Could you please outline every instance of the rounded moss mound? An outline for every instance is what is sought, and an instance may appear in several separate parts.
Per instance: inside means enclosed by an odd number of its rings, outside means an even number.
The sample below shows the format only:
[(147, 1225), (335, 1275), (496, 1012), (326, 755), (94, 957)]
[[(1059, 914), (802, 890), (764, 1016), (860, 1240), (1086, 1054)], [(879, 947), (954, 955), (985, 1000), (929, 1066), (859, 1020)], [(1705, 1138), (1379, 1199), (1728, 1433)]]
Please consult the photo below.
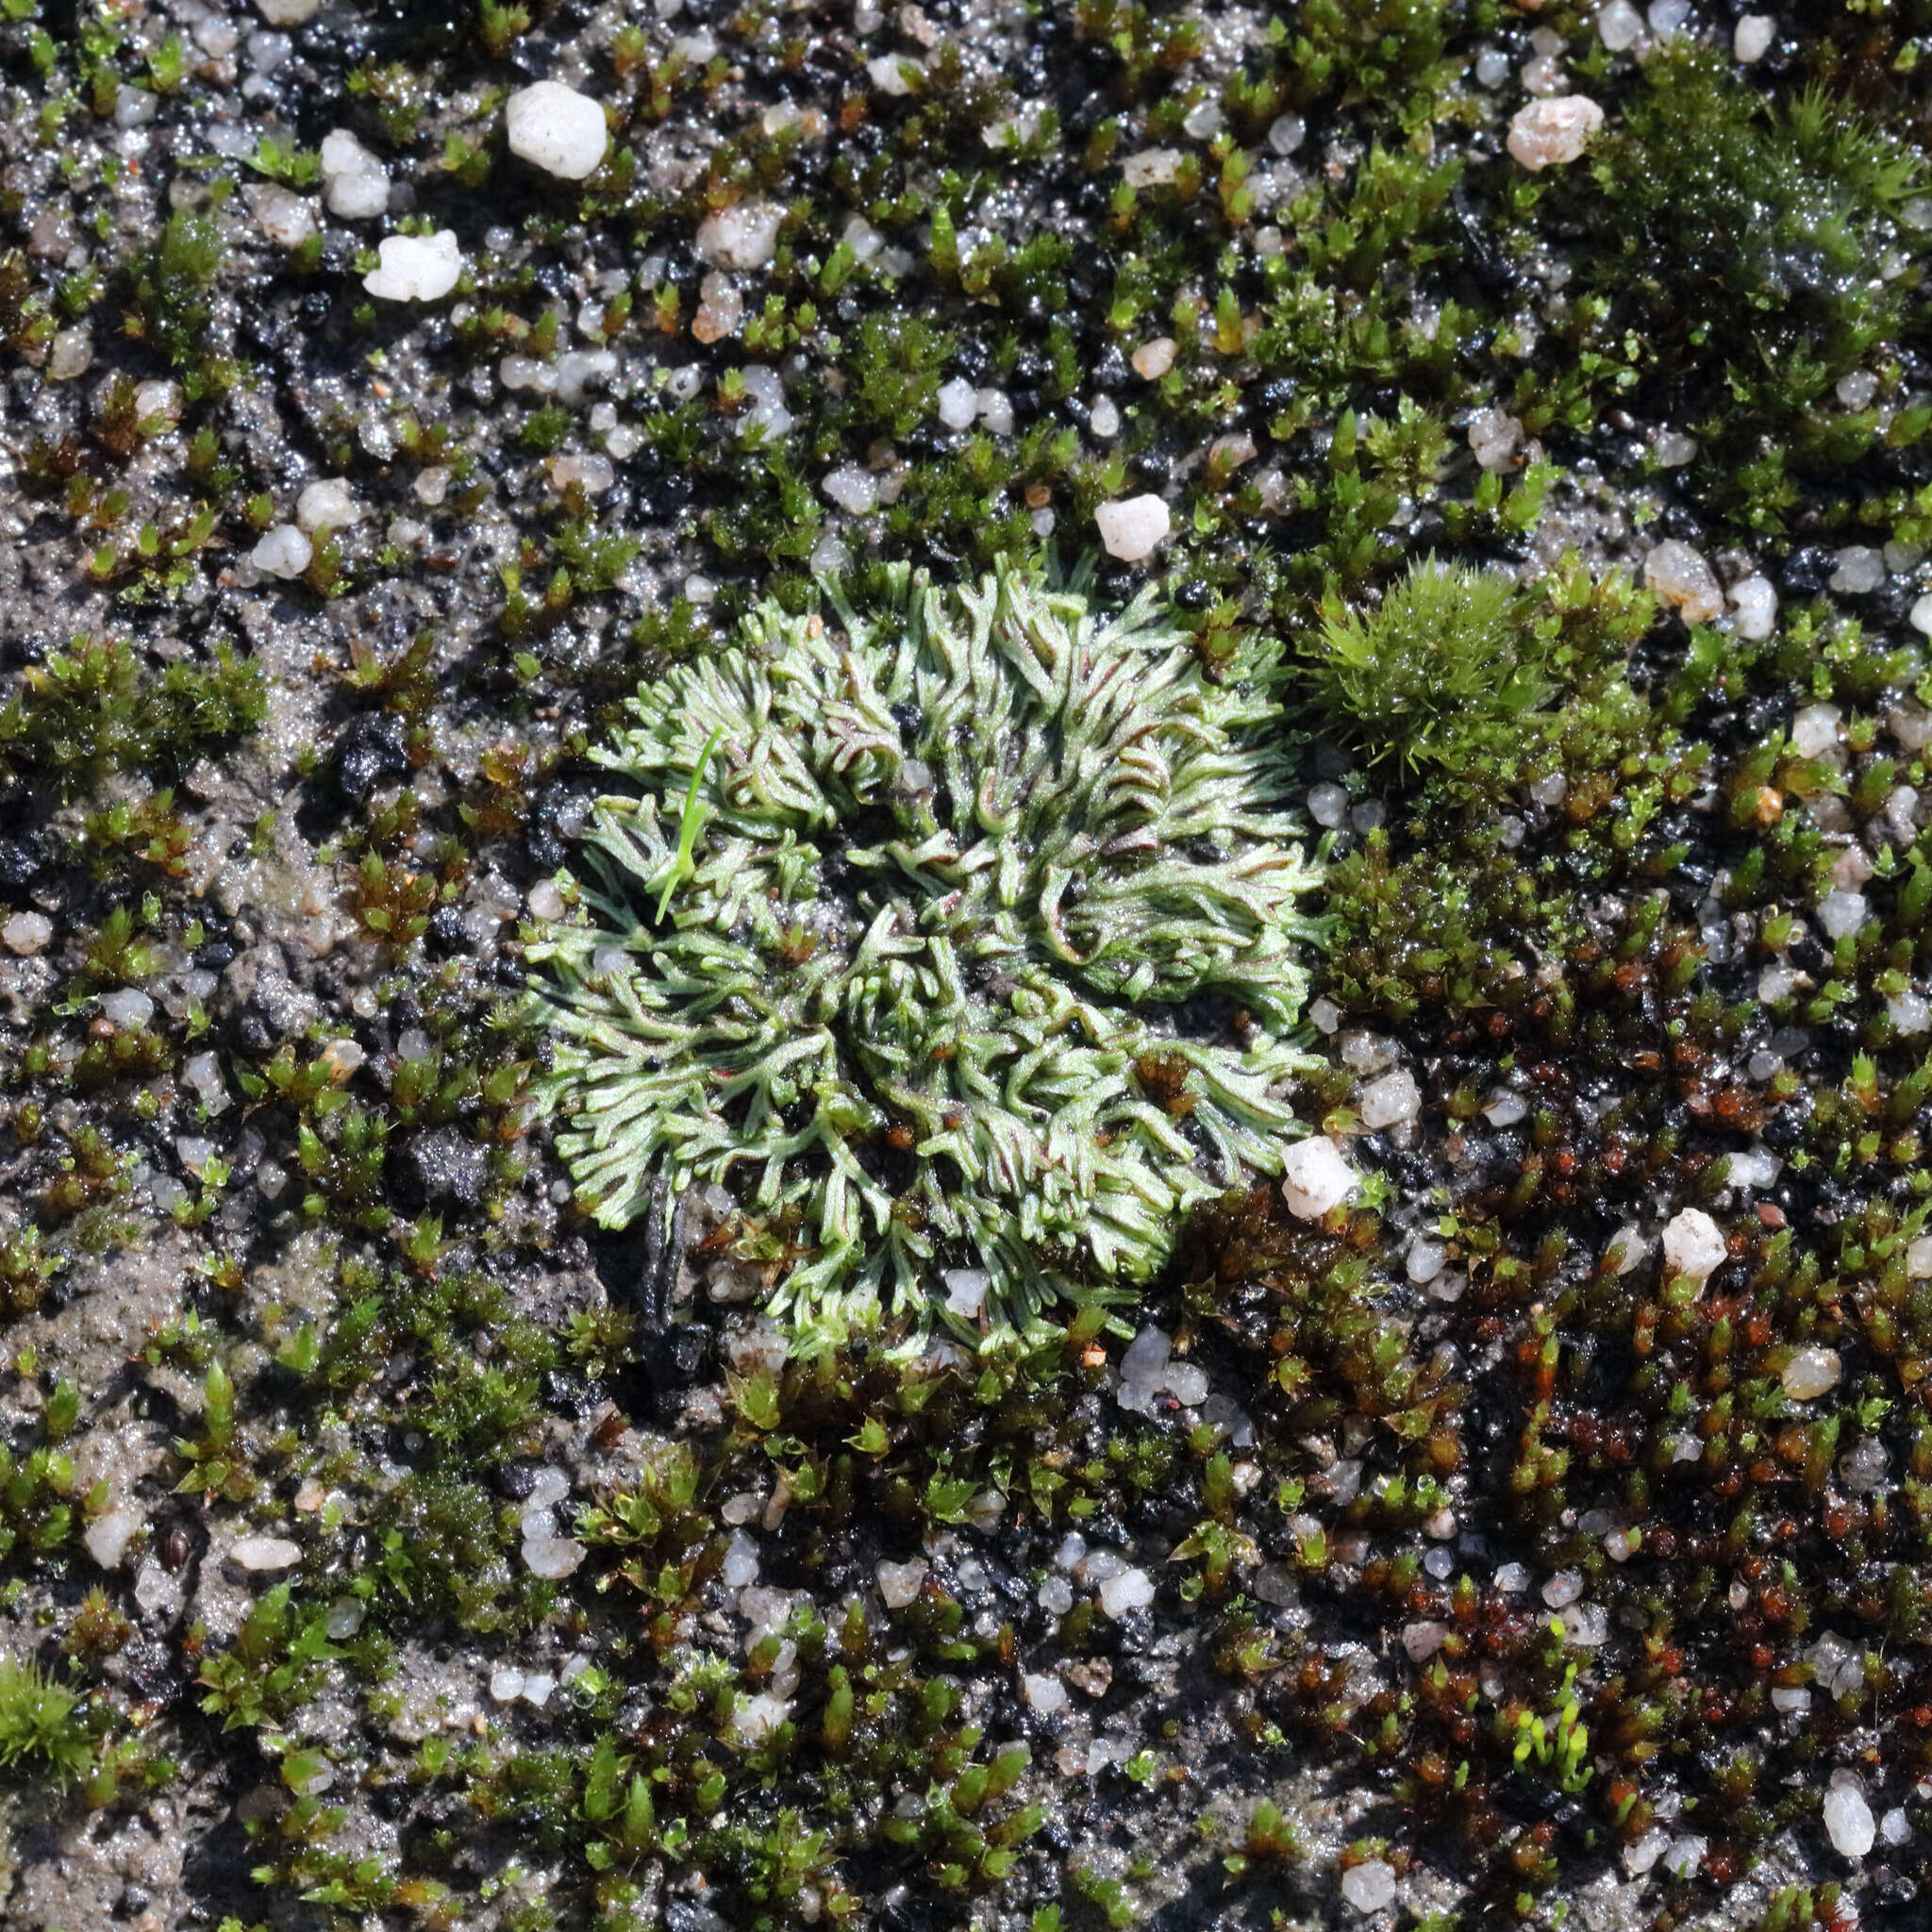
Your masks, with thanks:
[(1314, 695), (1341, 736), (1364, 748), (1372, 761), (1394, 756), (1407, 768), (1448, 763), (1550, 696), (1554, 686), (1549, 642), (1534, 630), (1513, 580), (1502, 575), (1430, 558), (1391, 587), (1378, 608), (1365, 612), (1332, 600), (1307, 656)]
[(1296, 946), (1313, 931), (1295, 903), (1317, 881), (1279, 805), (1292, 774), (1271, 703), (1213, 682), (1149, 595), (1112, 617), (1090, 608), (1084, 584), (1004, 569), (977, 585), (943, 590), (898, 569), (860, 613), (832, 591), (834, 623), (759, 607), (732, 654), (677, 669), (639, 693), (601, 761), (635, 790), (600, 800), (586, 835), (576, 918), (538, 945), (556, 1051), (546, 1093), (571, 1119), (558, 1142), (599, 1221), (622, 1227), (644, 1210), (656, 1181), (727, 1183), (795, 1256), (770, 1306), (808, 1341), (879, 1308), (990, 1336), (1035, 1330), (1049, 1302), (1146, 1279), (1169, 1252), (1177, 1211), (1254, 1169), (1274, 1173), (1292, 1117), (1280, 1090), (1301, 1062), (1287, 1039), (1304, 996)]

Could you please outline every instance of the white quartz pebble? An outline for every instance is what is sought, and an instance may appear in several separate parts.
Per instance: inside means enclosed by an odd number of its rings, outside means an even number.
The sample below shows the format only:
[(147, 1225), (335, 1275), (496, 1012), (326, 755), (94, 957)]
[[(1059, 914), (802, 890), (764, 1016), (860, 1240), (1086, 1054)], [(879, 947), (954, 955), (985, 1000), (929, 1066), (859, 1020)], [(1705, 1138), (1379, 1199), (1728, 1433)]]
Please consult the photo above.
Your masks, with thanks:
[(1197, 1407), (1205, 1401), (1208, 1392), (1208, 1377), (1203, 1370), (1191, 1364), (1177, 1364), (1170, 1367), (1167, 1373), (1166, 1388), (1169, 1393), (1184, 1407)]
[(553, 175), (565, 180), (582, 180), (592, 175), (603, 160), (608, 145), (608, 127), (601, 104), (559, 82), (544, 80), (512, 92), (505, 106), (507, 139), (512, 153)]
[(694, 245), (701, 258), (717, 268), (741, 273), (756, 271), (769, 265), (775, 253), (784, 209), (770, 202), (749, 201), (709, 215), (698, 227)]
[(198, 1136), (181, 1135), (175, 1138), (175, 1149), (176, 1157), (185, 1170), (198, 1176), (218, 1153), (212, 1141)]
[(1159, 337), (1152, 340), (1137, 348), (1130, 358), (1131, 364), (1137, 375), (1149, 381), (1158, 380), (1171, 369), (1174, 361), (1177, 344), (1172, 337)]
[(1813, 1345), (1799, 1349), (1786, 1364), (1781, 1375), (1781, 1382), (1786, 1394), (1796, 1401), (1807, 1401), (1829, 1392), (1842, 1378), (1842, 1366), (1840, 1355), (1832, 1349)]
[(1396, 1888), (1394, 1869), (1384, 1859), (1373, 1858), (1352, 1867), (1341, 1874), (1341, 1889), (1343, 1900), (1358, 1913), (1369, 1914), (1383, 1910), (1394, 1901)]
[(1109, 1618), (1118, 1620), (1136, 1608), (1143, 1607), (1154, 1600), (1156, 1587), (1145, 1572), (1136, 1568), (1127, 1568), (1102, 1582), (1099, 1591), (1100, 1607)]
[(889, 97), (904, 97), (911, 93), (924, 76), (925, 71), (924, 63), (910, 57), (897, 54), (888, 54), (869, 59), (866, 64), (868, 75), (874, 86)]
[(1094, 515), (1102, 544), (1109, 556), (1124, 562), (1140, 561), (1149, 556), (1171, 533), (1171, 516), (1167, 506), (1158, 496), (1146, 494), (1101, 505)]
[(134, 1507), (124, 1507), (104, 1513), (90, 1524), (83, 1540), (90, 1556), (100, 1568), (110, 1570), (118, 1566), (130, 1541), (146, 1522), (145, 1512)]
[(737, 1529), (728, 1542), (720, 1571), (720, 1579), (726, 1589), (741, 1589), (757, 1582), (760, 1568), (760, 1557), (758, 1545), (742, 1529)]
[(1172, 1352), (1172, 1340), (1166, 1332), (1151, 1324), (1139, 1330), (1122, 1357), (1120, 1372), (1124, 1381), (1156, 1384), (1165, 1374)]
[(325, 135), (320, 146), (319, 164), (325, 186), (325, 200), (331, 212), (344, 219), (365, 219), (383, 213), (389, 206), (391, 188), (389, 177), (380, 160), (361, 144), (351, 131), (338, 128)]
[(186, 1059), (181, 1070), (183, 1082), (194, 1091), (206, 1111), (211, 1114), (224, 1110), (230, 1103), (222, 1075), (218, 1055), (211, 1051), (204, 1051)]
[(1737, 634), (1749, 641), (1761, 641), (1770, 637), (1775, 627), (1777, 606), (1776, 592), (1769, 578), (1755, 574), (1733, 586), (1730, 594)]
[(877, 498), (876, 481), (868, 472), (855, 465), (844, 465), (828, 473), (823, 480), (822, 488), (826, 497), (842, 509), (853, 515), (864, 514), (874, 508)]
[(1794, 715), (1790, 735), (1792, 749), (1801, 757), (1817, 759), (1837, 749), (1841, 714), (1836, 707), (1825, 703), (1803, 707)]
[(608, 380), (617, 374), (619, 366), (615, 354), (607, 348), (587, 351), (574, 350), (560, 356), (556, 365), (556, 389), (559, 401), (574, 407), (582, 401), (586, 388), (591, 383)]
[(1761, 14), (1746, 14), (1739, 18), (1733, 35), (1733, 56), (1740, 64), (1752, 64), (1762, 58), (1769, 50), (1775, 35), (1775, 21), (1772, 16)]
[(1180, 150), (1170, 148), (1150, 148), (1125, 156), (1122, 164), (1124, 180), (1135, 189), (1173, 184), (1184, 156)]
[(876, 1566), (875, 1574), (883, 1600), (888, 1608), (900, 1608), (911, 1604), (918, 1596), (927, 1577), (929, 1566), (924, 1558), (915, 1557), (902, 1565), (881, 1560)]
[(1653, 1869), (1670, 1843), (1670, 1834), (1659, 1826), (1652, 1829), (1625, 1847), (1623, 1853), (1623, 1861), (1626, 1871), (1633, 1876), (1641, 1876)]
[(301, 529), (311, 534), (352, 525), (360, 519), (364, 509), (353, 499), (348, 483), (342, 478), (324, 478), (307, 485), (297, 498), (296, 520)]
[(1416, 1118), (1421, 1110), (1421, 1099), (1416, 1081), (1408, 1072), (1400, 1070), (1384, 1074), (1362, 1089), (1357, 1111), (1363, 1126), (1373, 1132)]
[(991, 1285), (991, 1276), (986, 1270), (953, 1269), (942, 1272), (941, 1280), (946, 1291), (946, 1306), (949, 1312), (968, 1321), (976, 1320), (981, 1312)]
[(1605, 48), (1611, 53), (1626, 52), (1646, 36), (1642, 17), (1628, 0), (1608, 0), (1597, 12), (1596, 23), (1599, 37)]
[(936, 398), (937, 412), (942, 425), (948, 428), (961, 430), (971, 426), (978, 412), (978, 392), (974, 386), (962, 378), (953, 378), (940, 387)]
[(762, 1742), (789, 1719), (791, 1707), (790, 1700), (766, 1694), (741, 1699), (734, 1709), (731, 1720), (733, 1740), (741, 1747), (748, 1748)]
[(1050, 1673), (1022, 1674), (1022, 1687), (1027, 1705), (1037, 1715), (1050, 1716), (1063, 1709), (1070, 1700), (1065, 1686), (1058, 1676)]
[(1886, 573), (1882, 553), (1877, 549), (1863, 545), (1852, 545), (1839, 550), (1837, 567), (1828, 581), (1828, 588), (1840, 594), (1865, 594), (1876, 590), (1883, 584)]
[(1701, 1866), (1708, 1842), (1705, 1838), (1687, 1835), (1674, 1839), (1663, 1858), (1664, 1869), (1678, 1879), (1689, 1879)]
[(574, 456), (560, 455), (550, 459), (549, 470), (552, 488), (560, 493), (575, 485), (590, 497), (606, 493), (614, 487), (616, 479), (615, 468), (608, 458), (594, 455)]
[(751, 364), (741, 371), (745, 395), (749, 398), (751, 407), (744, 412), (742, 433), (759, 432), (768, 442), (783, 440), (794, 425), (794, 418), (785, 405), (782, 380), (775, 371), (766, 365)]
[(1546, 1605), (1553, 1609), (1560, 1609), (1577, 1601), (1585, 1590), (1585, 1579), (1580, 1572), (1567, 1571), (1554, 1574), (1544, 1584), (1541, 1594)]
[(1443, 1242), (1419, 1235), (1410, 1244), (1406, 1254), (1405, 1270), (1407, 1279), (1413, 1284), (1420, 1286), (1433, 1281), (1442, 1273), (1447, 1252)]
[(1823, 1807), (1824, 1824), (1835, 1850), (1847, 1858), (1861, 1858), (1871, 1852), (1876, 1840), (1875, 1820), (1862, 1792), (1853, 1784), (1834, 1784), (1826, 1792)]
[(526, 1519), (535, 1511), (545, 1510), (569, 1496), (572, 1479), (564, 1470), (554, 1465), (546, 1465), (534, 1472), (529, 1490), (524, 1501), (523, 1516)]
[(1574, 1646), (1584, 1648), (1598, 1648), (1607, 1641), (1608, 1634), (1608, 1613), (1602, 1606), (1579, 1603), (1565, 1609), (1560, 1615), (1566, 1641)]
[(526, 1533), (521, 1550), (523, 1559), (532, 1574), (540, 1577), (559, 1580), (572, 1574), (583, 1561), (587, 1552), (583, 1544), (574, 1540), (546, 1535), (532, 1537)]
[(1724, 598), (1707, 561), (1692, 546), (1679, 540), (1668, 539), (1656, 545), (1646, 554), (1643, 568), (1644, 582), (1663, 602), (1675, 608), (1687, 625), (1710, 623), (1723, 613)]
[(862, 263), (878, 255), (885, 245), (883, 235), (860, 215), (854, 212), (841, 231), (841, 242), (851, 250), (857, 260)]
[(92, 334), (85, 326), (61, 329), (54, 336), (45, 365), (45, 375), (51, 381), (71, 381), (87, 372), (93, 362), (93, 346)]
[(287, 1539), (265, 1536), (249, 1536), (239, 1539), (229, 1547), (228, 1556), (237, 1567), (254, 1573), (270, 1573), (287, 1570), (300, 1563), (303, 1555), (300, 1545)]
[(1775, 1185), (1782, 1164), (1776, 1157), (1761, 1147), (1755, 1147), (1729, 1156), (1725, 1175), (1726, 1182), (1730, 1186), (1762, 1191)]
[(1343, 1201), (1358, 1178), (1331, 1137), (1315, 1136), (1291, 1145), (1284, 1155), (1282, 1191), (1285, 1202), (1292, 1213), (1304, 1220), (1320, 1220)]
[(155, 1003), (149, 995), (136, 988), (122, 988), (103, 994), (99, 1001), (101, 1015), (119, 1030), (131, 1031), (146, 1025), (155, 1011)]
[(1613, 1235), (1606, 1249), (1605, 1261), (1620, 1276), (1633, 1273), (1648, 1256), (1650, 1244), (1639, 1227), (1626, 1224)]
[(1827, 1631), (1801, 1654), (1813, 1670), (1813, 1683), (1825, 1693), (1835, 1698), (1855, 1694), (1862, 1688), (1864, 1680), (1863, 1646)]
[(430, 237), (389, 236), (378, 243), (379, 267), (363, 277), (364, 290), (378, 300), (426, 302), (438, 300), (454, 290), (463, 271), (464, 261), (454, 231), (443, 229)]
[(1863, 893), (1850, 891), (1835, 890), (1820, 900), (1815, 912), (1819, 925), (1828, 939), (1835, 941), (1857, 933), (1868, 915), (1868, 903)]
[(1663, 1230), (1663, 1250), (1666, 1266), (1673, 1274), (1703, 1282), (1722, 1265), (1727, 1257), (1726, 1241), (1710, 1215), (1698, 1208), (1685, 1208), (1673, 1218)]
[(258, 541), (250, 555), (250, 560), (256, 569), (265, 574), (287, 579), (298, 578), (312, 560), (312, 545), (308, 536), (294, 525), (281, 525), (269, 529)]
[(1469, 446), (1479, 466), (1486, 471), (1503, 471), (1511, 468), (1523, 439), (1523, 425), (1518, 418), (1498, 408), (1479, 409), (1471, 421), (1467, 434)]
[(312, 204), (305, 197), (280, 186), (272, 184), (254, 186), (246, 196), (258, 225), (268, 240), (284, 248), (295, 248), (319, 232)]
[(1317, 824), (1329, 829), (1341, 827), (1347, 814), (1349, 800), (1345, 788), (1331, 782), (1324, 782), (1312, 787), (1307, 794), (1307, 803), (1309, 813)]
[(1306, 123), (1301, 115), (1290, 111), (1280, 115), (1270, 125), (1265, 137), (1270, 149), (1278, 156), (1287, 157), (1300, 147), (1306, 138)]
[(1448, 1625), (1439, 1621), (1424, 1620), (1403, 1626), (1401, 1640), (1405, 1652), (1411, 1661), (1419, 1663), (1425, 1661), (1441, 1648), (1448, 1634)]
[(1585, 95), (1574, 94), (1534, 100), (1519, 110), (1511, 123), (1507, 143), (1509, 154), (1525, 169), (1537, 173), (1550, 165), (1567, 163), (1579, 158), (1603, 124), (1605, 111), (1595, 101)]
[(743, 317), (743, 297), (727, 275), (714, 270), (706, 275), (700, 285), (700, 301), (691, 325), (691, 332), (695, 340), (705, 343), (715, 342), (734, 334), (741, 325)]
[(39, 912), (24, 912), (10, 915), (0, 927), (0, 942), (17, 957), (26, 958), (38, 955), (51, 941), (54, 928), (50, 919)]

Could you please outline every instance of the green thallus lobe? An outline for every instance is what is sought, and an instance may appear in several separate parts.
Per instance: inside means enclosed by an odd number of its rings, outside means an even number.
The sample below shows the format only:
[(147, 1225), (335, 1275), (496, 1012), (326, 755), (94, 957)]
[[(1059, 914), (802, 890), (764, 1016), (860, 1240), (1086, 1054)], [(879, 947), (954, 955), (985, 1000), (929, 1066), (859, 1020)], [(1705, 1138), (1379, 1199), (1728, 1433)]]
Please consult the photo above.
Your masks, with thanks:
[(781, 1223), (797, 1256), (769, 1307), (813, 1346), (886, 1309), (923, 1327), (937, 1311), (964, 1332), (1035, 1333), (1058, 1295), (1113, 1295), (1152, 1274), (1169, 1252), (1177, 1212), (1253, 1169), (1274, 1173), (1294, 1121), (1281, 1089), (1307, 1062), (1289, 1041), (1306, 991), (1295, 949), (1315, 931), (1295, 902), (1318, 882), (1279, 804), (1294, 775), (1274, 705), (1248, 691), (1214, 684), (1148, 592), (1110, 618), (1089, 608), (1085, 579), (1003, 567), (978, 584), (942, 590), (897, 566), (861, 613), (828, 586), (835, 624), (759, 606), (732, 654), (676, 668), (631, 700), (628, 722), (596, 757), (632, 790), (599, 800), (586, 833), (577, 920), (550, 928), (531, 952), (546, 972), (539, 1001), (556, 1046), (544, 1097), (569, 1117), (558, 1142), (600, 1223), (623, 1227), (646, 1208), (654, 1184), (729, 1183), (751, 1214)]

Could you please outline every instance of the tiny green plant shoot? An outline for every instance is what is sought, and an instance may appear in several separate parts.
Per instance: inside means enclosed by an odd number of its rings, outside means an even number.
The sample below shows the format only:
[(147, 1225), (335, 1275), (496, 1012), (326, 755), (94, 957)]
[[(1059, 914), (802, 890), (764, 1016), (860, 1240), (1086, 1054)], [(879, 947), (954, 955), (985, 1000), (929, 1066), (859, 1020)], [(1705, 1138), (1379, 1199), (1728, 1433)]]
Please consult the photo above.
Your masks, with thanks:
[(694, 869), (692, 856), (696, 840), (705, 821), (705, 808), (699, 796), (704, 773), (725, 731), (722, 724), (712, 731), (693, 768), (681, 816), (678, 844), (675, 861), (658, 903), (654, 918), (661, 924), (676, 886), (691, 875)]
[[(1548, 1772), (1560, 1791), (1573, 1796), (1583, 1790), (1593, 1773), (1588, 1761), (1589, 1729), (1580, 1720), (1581, 1702), (1575, 1690), (1576, 1666), (1574, 1660), (1567, 1665), (1556, 1710), (1547, 1718), (1525, 1711), (1517, 1716), (1512, 1759), (1519, 1771), (1532, 1763)], [(1552, 1620), (1551, 1634), (1560, 1642), (1565, 1629), (1560, 1620)]]
[(1274, 1172), (1295, 1123), (1283, 1091), (1307, 1063), (1290, 1041), (1305, 996), (1298, 949), (1316, 930), (1296, 904), (1317, 882), (1282, 807), (1294, 769), (1273, 703), (1211, 678), (1149, 591), (1116, 616), (1091, 608), (1086, 578), (1005, 566), (978, 584), (942, 590), (899, 567), (882, 573), (862, 611), (830, 588), (831, 622), (758, 607), (732, 653), (677, 667), (631, 700), (628, 723), (597, 756), (628, 790), (599, 801), (586, 836), (576, 917), (538, 936), (539, 1008), (555, 1046), (543, 1097), (568, 1118), (558, 1142), (598, 1221), (621, 1228), (645, 1209), (656, 1182), (725, 1184), (792, 1256), (769, 1306), (810, 1347), (888, 1311), (923, 1332), (936, 1315), (974, 1337), (1039, 1333), (1056, 1298), (1118, 1298), (1159, 1267), (1182, 1209), (1254, 1171)]

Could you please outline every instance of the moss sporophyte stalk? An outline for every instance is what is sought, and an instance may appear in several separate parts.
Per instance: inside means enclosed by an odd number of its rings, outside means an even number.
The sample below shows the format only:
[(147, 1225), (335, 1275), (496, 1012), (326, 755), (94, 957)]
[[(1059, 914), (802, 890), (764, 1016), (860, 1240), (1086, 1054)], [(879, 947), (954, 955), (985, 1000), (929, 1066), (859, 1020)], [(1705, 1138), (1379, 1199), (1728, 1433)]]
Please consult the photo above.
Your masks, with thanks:
[(544, 1098), (567, 1118), (558, 1139), (585, 1206), (612, 1229), (640, 1217), (658, 1185), (726, 1184), (750, 1217), (783, 1229), (793, 1258), (768, 1305), (809, 1346), (884, 1311), (923, 1330), (937, 1314), (962, 1334), (1037, 1334), (1056, 1299), (1121, 1296), (1159, 1268), (1185, 1208), (1255, 1171), (1274, 1174), (1297, 1125), (1284, 1090), (1307, 1062), (1291, 1040), (1306, 992), (1297, 951), (1317, 930), (1297, 904), (1317, 882), (1284, 803), (1294, 771), (1276, 706), (1252, 690), (1214, 682), (1150, 591), (1115, 615), (1090, 606), (1086, 576), (1004, 566), (977, 583), (943, 589), (900, 566), (878, 574), (867, 596), (827, 584), (825, 615), (755, 608), (735, 648), (641, 687), (598, 761), (627, 788), (597, 802), (583, 841), (575, 916), (540, 936), (540, 1012), (555, 1041)]

